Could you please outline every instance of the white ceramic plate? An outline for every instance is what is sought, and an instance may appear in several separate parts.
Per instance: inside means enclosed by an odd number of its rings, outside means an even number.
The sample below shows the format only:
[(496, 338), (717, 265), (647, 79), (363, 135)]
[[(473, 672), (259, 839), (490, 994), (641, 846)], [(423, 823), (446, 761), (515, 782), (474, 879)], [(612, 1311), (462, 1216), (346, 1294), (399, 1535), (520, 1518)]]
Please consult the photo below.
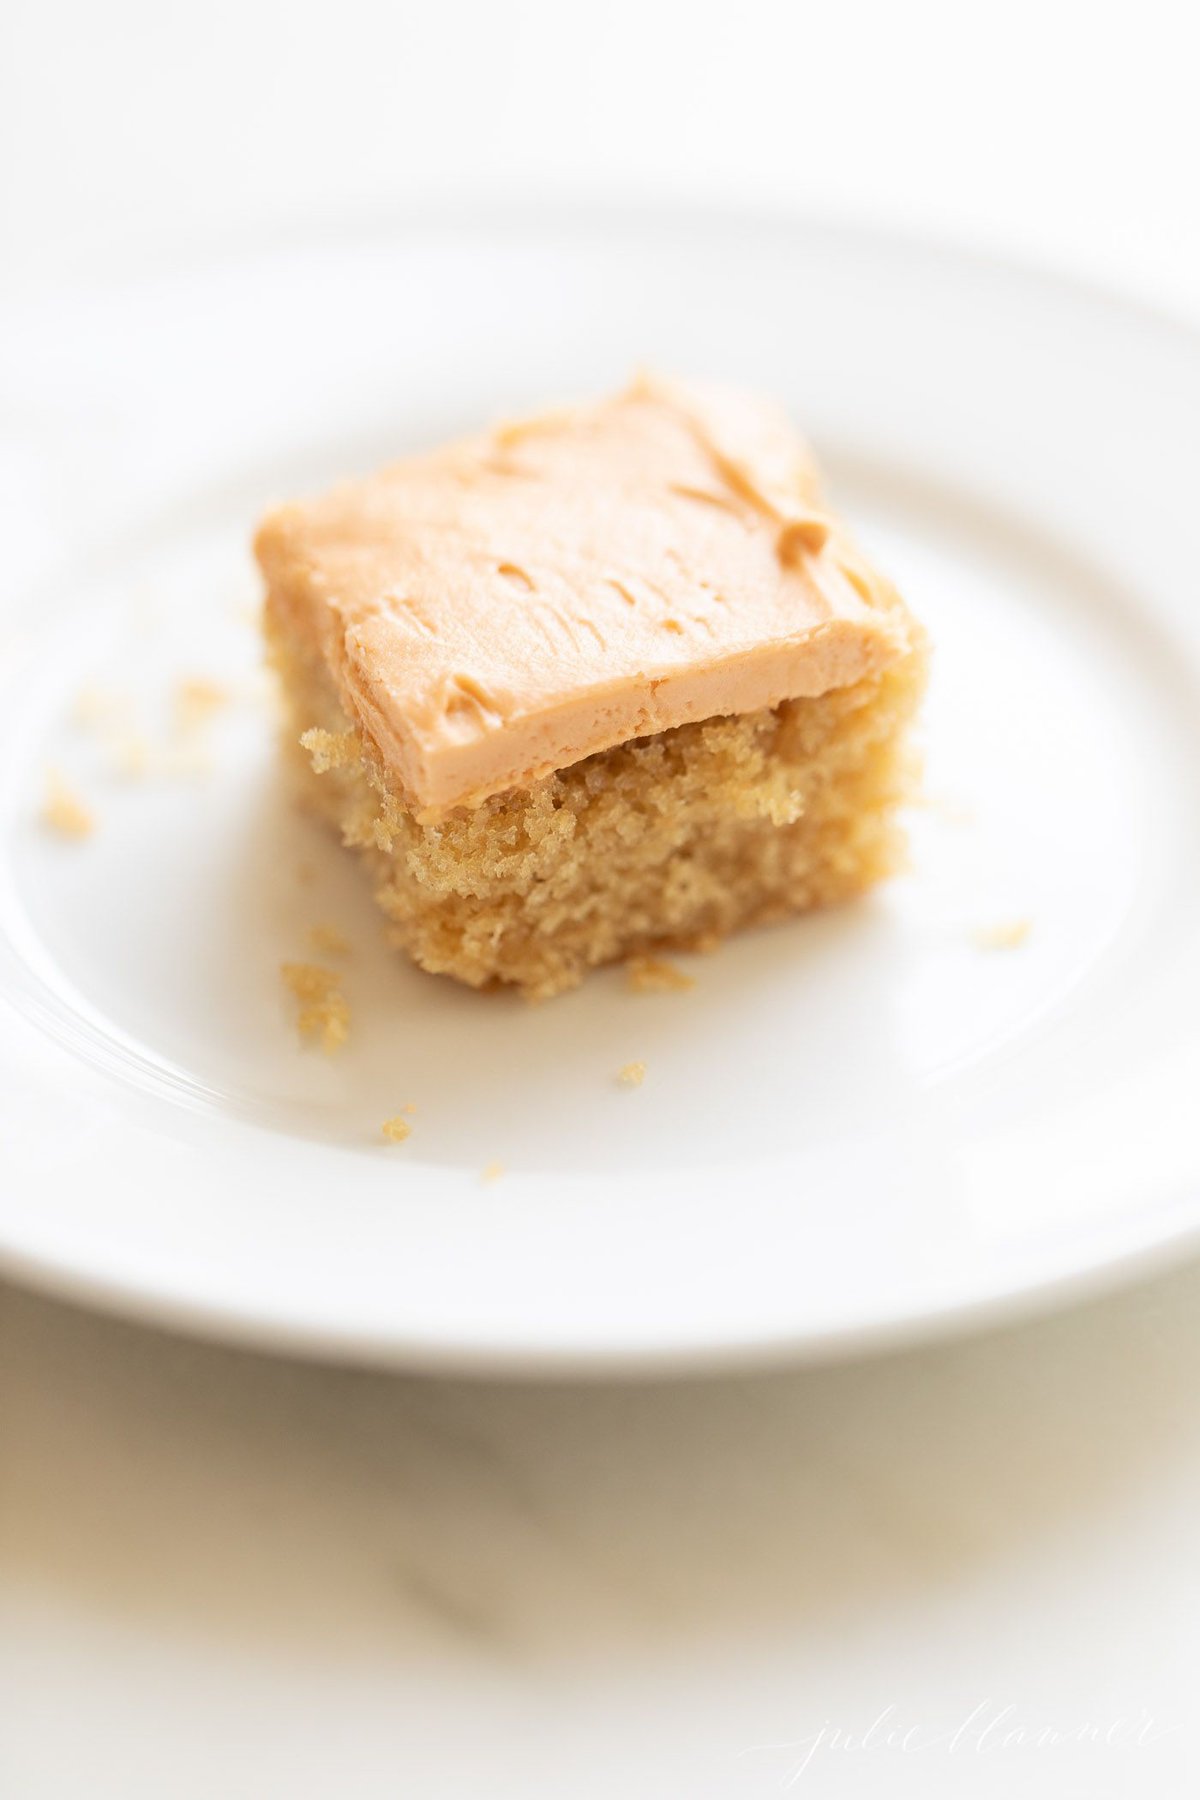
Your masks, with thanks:
[[(1198, 849), (1200, 762), (1200, 346), (1183, 329), (1067, 284), (897, 239), (765, 219), (620, 213), (423, 222), (350, 240), (274, 245), (137, 274), (118, 270), (11, 306), (0, 346), (0, 459), (22, 498), (9, 543), (0, 737), (1, 1258), (17, 1275), (96, 1302), (228, 1336), (372, 1360), (484, 1370), (606, 1372), (838, 1354), (988, 1317), (1137, 1267), (1200, 1231)], [(938, 648), (927, 717), (930, 806), (913, 817), (914, 870), (869, 904), (747, 937), (692, 965), (692, 993), (635, 997), (615, 971), (540, 1009), (421, 977), (386, 949), (360, 872), (284, 802), (257, 670), (247, 538), (263, 505), (514, 409), (608, 387), (641, 362), (740, 380), (777, 393), (816, 439), (843, 505), (929, 625)], [(203, 732), (212, 769), (116, 773), (110, 732), (76, 718), (81, 689), (108, 689), (155, 744), (171, 742), (170, 693), (188, 676), (229, 684), (235, 699)], [(346, 933), (353, 1041), (335, 1062), (299, 1048), (277, 970), (321, 921)], [(80, 844), (53, 837), (36, 819), (45, 767), (56, 764), (94, 808), (95, 834)], [(385, 1147), (380, 1120), (414, 1104), (411, 1141)], [(648, 1064), (642, 1088), (621, 1090), (615, 1072), (634, 1058)]]

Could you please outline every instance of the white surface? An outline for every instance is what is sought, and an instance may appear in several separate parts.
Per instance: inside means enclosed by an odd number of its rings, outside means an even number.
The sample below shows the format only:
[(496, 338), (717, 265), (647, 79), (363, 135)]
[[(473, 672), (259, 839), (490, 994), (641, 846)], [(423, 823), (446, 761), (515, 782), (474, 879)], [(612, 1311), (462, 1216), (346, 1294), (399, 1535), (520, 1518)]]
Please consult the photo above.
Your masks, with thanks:
[[(69, 1291), (265, 1342), (487, 1372), (699, 1366), (884, 1343), (1112, 1270), (1200, 1230), (1200, 1154), (1187, 1120), (1200, 1052), (1200, 943), (1194, 915), (1200, 665), (1193, 582), (1200, 546), (1192, 499), (1200, 449), (1200, 338), (1081, 290), (866, 233), (658, 212), (497, 219), (302, 245), (79, 290), (72, 305), (17, 306), (6, 383), (28, 412), (88, 405), (106, 419), (107, 469), (87, 481), (95, 536), (62, 559), (52, 539), (32, 631), (20, 634), (0, 708), (0, 984), (17, 1009), (0, 1030), (10, 1185), (0, 1208), (0, 1258)], [(637, 998), (613, 970), (551, 1007), (483, 1000), (406, 967), (387, 948), (365, 884), (335, 845), (293, 817), (278, 779), (270, 708), (252, 691), (258, 658), (244, 545), (264, 495), (445, 439), (466, 419), (603, 387), (642, 360), (765, 384), (805, 419), (846, 508), (928, 624), (937, 650), (925, 729), (932, 808), (913, 823), (913, 872), (865, 905), (742, 938), (694, 966), (694, 994)], [(100, 689), (154, 736), (173, 684), (196, 670), (241, 697), (213, 738), (204, 780), (114, 775), (109, 744), (75, 718), (79, 693)], [(278, 986), (281, 958), (307, 955), (307, 927), (332, 919), (353, 946), (342, 978), (354, 1012), (350, 1046), (334, 1063), (300, 1049)], [(63, 769), (98, 817), (93, 839), (64, 844), (36, 816), (46, 767)], [(29, 430), (74, 512), (80, 442)], [(403, 1150), (381, 1142), (380, 1122), (409, 1102), (417, 1114)], [(1029, 941), (1000, 951), (975, 940), (1017, 917)], [(221, 354), (181, 361), (174, 346), (221, 330)], [(621, 1092), (616, 1071), (636, 1057), (650, 1070), (639, 1092)], [(1091, 399), (1102, 371), (1107, 431), (1095, 432)]]
[(331, 218), (448, 191), (647, 191), (782, 202), (1000, 244), (1186, 305), (1200, 305), (1200, 262), (1194, 229), (1198, 135), (1193, 82), (1199, 25), (1186, 0), (1142, 0), (1099, 7), (1087, 0), (1014, 0), (987, 18), (960, 0), (746, 0), (610, 0), (601, 11), (550, 0), (339, 1), (335, 15), (311, 0), (211, 0), (201, 27), (151, 0), (5, 0), (0, 30), (0, 238), (20, 265), (63, 262), (69, 243), (103, 251), (185, 239), (192, 228), (257, 228), (263, 219)]
[[(891, 1702), (900, 1725), (945, 1738), (938, 1750), (830, 1753), (795, 1788), (830, 1795), (1172, 1795), (1194, 1784), (1200, 1616), (1194, 1580), (1200, 1500), (1200, 1283), (1192, 1271), (1033, 1328), (859, 1368), (646, 1391), (495, 1391), (317, 1370), (176, 1343), (5, 1290), (0, 1306), (0, 1565), (4, 1613), (0, 1785), (23, 1800), (357, 1794), (735, 1795), (779, 1792), (790, 1752), (747, 1768), (742, 1751), (836, 1726), (861, 1735)], [(63, 239), (145, 241), (194, 224), (369, 205), (467, 180), (637, 185), (775, 198), (938, 227), (1105, 275), (1200, 316), (1194, 21), (1172, 0), (1130, 9), (1027, 0), (992, 20), (947, 0), (681, 9), (644, 0), (593, 32), (563, 6), (340, 6), (336, 30), (324, 10), (243, 3), (194, 21), (180, 9), (11, 2), (0, 14), (0, 242), (13, 267), (64, 260)], [(1033, 1729), (1111, 1728), (1147, 1708), (1166, 1736), (1135, 1748), (975, 1750), (958, 1724), (993, 1702)]]
[[(842, 1797), (1163, 1796), (1189, 1793), (1195, 1759), (1196, 1521), (1200, 1500), (1200, 1282), (1193, 1271), (1129, 1296), (1001, 1337), (850, 1367), (729, 1382), (607, 1389), (476, 1386), (310, 1368), (179, 1343), (12, 1294), (0, 1338), (0, 1399), (11, 1458), (4, 1489), (0, 1747), (11, 1795), (137, 1800), (332, 1796), (613, 1800), (622, 1795), (758, 1800), (784, 1792)], [(804, 1776), (785, 1786), (823, 1726), (856, 1736), (851, 1750), (822, 1742)], [(910, 1748), (878, 1742), (889, 1724)], [(857, 1742), (891, 1708), (870, 1746)]]

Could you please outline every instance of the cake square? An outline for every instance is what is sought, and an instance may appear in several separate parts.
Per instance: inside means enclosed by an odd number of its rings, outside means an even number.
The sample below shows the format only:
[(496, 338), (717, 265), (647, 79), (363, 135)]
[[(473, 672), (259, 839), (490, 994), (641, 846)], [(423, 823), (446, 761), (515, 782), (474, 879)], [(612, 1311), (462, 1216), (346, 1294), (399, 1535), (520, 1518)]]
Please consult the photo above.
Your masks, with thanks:
[(254, 546), (266, 581), (265, 627), (312, 800), (368, 860), (396, 939), (424, 967), (479, 986), (504, 981), (541, 996), (573, 986), (591, 967), (635, 953), (712, 943), (736, 927), (849, 897), (891, 871), (900, 842), (893, 815), (908, 780), (904, 735), (924, 683), (924, 638), (893, 588), (867, 564), (824, 503), (812, 458), (784, 415), (766, 402), (723, 389), (643, 378), (613, 399), (511, 423), (271, 514)]

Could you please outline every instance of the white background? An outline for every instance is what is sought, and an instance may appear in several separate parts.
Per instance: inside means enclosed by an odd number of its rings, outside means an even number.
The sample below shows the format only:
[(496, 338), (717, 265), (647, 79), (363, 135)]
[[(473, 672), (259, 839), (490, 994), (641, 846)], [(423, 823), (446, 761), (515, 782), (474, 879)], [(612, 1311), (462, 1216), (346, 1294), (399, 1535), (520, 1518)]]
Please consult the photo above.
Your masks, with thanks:
[(449, 0), (418, 6), (407, 0), (213, 0), (198, 8), (146, 0), (6, 0), (0, 11), (0, 226), (17, 265), (56, 256), (65, 242), (145, 244), (206, 229), (377, 212), (408, 198), (464, 189), (671, 192), (774, 201), (941, 231), (1104, 275), (1121, 285), (1200, 306), (1195, 8), (1186, 0), (1011, 0), (1001, 8), (954, 0), (610, 1), (588, 9), (570, 0)]
[[(1200, 1274), (1190, 1269), (1127, 1296), (980, 1341), (841, 1370), (646, 1389), (495, 1389), (308, 1368), (175, 1341), (0, 1289), (0, 1791), (16, 1800), (165, 1796), (756, 1795), (793, 1788), (828, 1794), (1178, 1794), (1200, 1762), (1200, 1404)], [(0, 270), (9, 281), (67, 280), (82, 260), (152, 255), (202, 236), (359, 216), (450, 193), (650, 192), (790, 205), (940, 232), (1090, 274), (1200, 320), (1200, 122), (1191, 6), (845, 0), (838, 4), (451, 4), (47, 4), (7, 0), (0, 12)], [(1015, 1727), (1114, 1741), (1002, 1742)], [(820, 1745), (801, 1773), (805, 1741), (826, 1727), (855, 1741)]]

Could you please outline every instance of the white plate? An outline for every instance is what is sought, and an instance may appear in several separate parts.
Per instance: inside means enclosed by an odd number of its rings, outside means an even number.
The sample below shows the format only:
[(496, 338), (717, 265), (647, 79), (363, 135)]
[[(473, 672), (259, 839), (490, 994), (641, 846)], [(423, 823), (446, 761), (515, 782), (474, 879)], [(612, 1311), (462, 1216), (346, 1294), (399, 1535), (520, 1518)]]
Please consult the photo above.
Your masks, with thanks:
[[(616, 1371), (835, 1354), (977, 1320), (1137, 1267), (1200, 1231), (1198, 862), (1200, 347), (1184, 329), (1071, 286), (951, 252), (868, 234), (760, 219), (618, 213), (428, 222), (346, 241), (277, 245), (144, 274), (99, 275), (66, 297), (27, 296), (3, 323), (0, 416), (17, 422), (0, 455), (24, 485), (3, 619), (12, 629), (0, 708), (0, 949), (3, 1169), (0, 1256), (15, 1274), (103, 1304), (229, 1336), (371, 1360), (485, 1370)], [(290, 813), (281, 791), (257, 671), (247, 537), (262, 505), (514, 408), (607, 387), (640, 362), (741, 380), (778, 393), (818, 441), (841, 501), (930, 625), (938, 651), (927, 715), (930, 807), (913, 818), (914, 871), (867, 905), (746, 937), (694, 964), (691, 994), (634, 997), (614, 971), (539, 1009), (417, 975), (385, 948), (364, 881), (340, 850)], [(238, 702), (211, 723), (212, 773), (123, 780), (71, 709), (85, 684), (117, 687), (158, 735), (173, 682), (191, 674), (235, 684)], [(276, 970), (321, 920), (348, 933), (353, 1041), (336, 1062), (299, 1049)], [(94, 806), (98, 828), (86, 843), (57, 840), (35, 818), (45, 765), (58, 764)], [(417, 1107), (408, 1144), (385, 1147), (379, 1122), (407, 1101)], [(622, 1091), (614, 1075), (633, 1058), (648, 1064), (643, 1087)], [(979, 942), (1021, 920), (1029, 935), (1008, 949)]]

